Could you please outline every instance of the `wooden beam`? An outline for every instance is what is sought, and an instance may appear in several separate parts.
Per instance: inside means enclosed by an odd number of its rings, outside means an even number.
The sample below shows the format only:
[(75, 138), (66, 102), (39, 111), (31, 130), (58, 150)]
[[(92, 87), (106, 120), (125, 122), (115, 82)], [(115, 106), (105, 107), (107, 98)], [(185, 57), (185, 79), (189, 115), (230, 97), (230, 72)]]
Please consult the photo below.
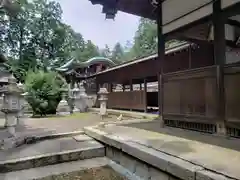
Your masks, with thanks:
[(213, 4), (213, 15), (214, 35), (214, 55), (215, 63), (217, 66), (216, 76), (217, 92), (217, 113), (218, 117), (217, 128), (217, 133), (222, 134), (226, 134), (225, 119), (225, 99), (224, 84), (224, 80), (223, 67), (226, 61), (226, 51), (225, 30), (225, 21), (222, 16), (221, 9), (221, 0), (216, 0)]

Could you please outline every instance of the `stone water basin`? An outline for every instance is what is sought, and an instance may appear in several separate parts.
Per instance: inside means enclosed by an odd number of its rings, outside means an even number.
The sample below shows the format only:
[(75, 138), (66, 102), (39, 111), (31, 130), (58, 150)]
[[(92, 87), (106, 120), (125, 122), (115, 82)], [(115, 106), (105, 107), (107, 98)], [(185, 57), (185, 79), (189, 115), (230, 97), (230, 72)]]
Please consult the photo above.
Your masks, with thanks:
[(64, 173), (57, 175), (48, 176), (43, 178), (37, 179), (38, 180), (129, 180), (125, 177), (124, 177), (118, 173), (109, 166), (102, 166), (104, 167), (99, 167), (83, 170), (66, 173)]

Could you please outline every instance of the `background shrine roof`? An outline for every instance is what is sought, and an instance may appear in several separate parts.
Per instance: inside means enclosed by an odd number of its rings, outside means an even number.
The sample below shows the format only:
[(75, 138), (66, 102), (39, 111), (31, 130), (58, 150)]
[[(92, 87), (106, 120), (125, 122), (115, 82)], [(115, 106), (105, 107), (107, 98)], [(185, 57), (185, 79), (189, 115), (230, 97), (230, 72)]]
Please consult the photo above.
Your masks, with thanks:
[(95, 57), (88, 59), (89, 60), (83, 62), (79, 62), (77, 59), (73, 58), (71, 59), (66, 63), (60, 67), (59, 68), (55, 68), (55, 70), (63, 72), (71, 72), (71, 70), (76, 69), (89, 67), (89, 66), (97, 64), (103, 64), (109, 66), (107, 67), (112, 67), (116, 65), (113, 61), (107, 58), (103, 57)]

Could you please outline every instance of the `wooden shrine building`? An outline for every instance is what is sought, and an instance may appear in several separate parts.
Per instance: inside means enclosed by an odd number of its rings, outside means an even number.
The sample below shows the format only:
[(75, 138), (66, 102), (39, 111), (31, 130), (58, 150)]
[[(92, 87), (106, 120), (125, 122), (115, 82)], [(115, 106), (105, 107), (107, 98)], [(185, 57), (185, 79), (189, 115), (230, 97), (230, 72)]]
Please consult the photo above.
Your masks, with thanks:
[[(157, 100), (159, 112), (162, 117), (161, 125), (165, 124), (171, 126), (196, 130), (211, 133), (225, 134), (236, 137), (240, 137), (240, 92), (238, 88), (240, 85), (240, 58), (239, 54), (240, 46), (240, 0), (134, 0), (89, 0), (94, 4), (99, 4), (103, 5), (103, 13), (105, 13), (107, 18), (114, 18), (118, 10), (129, 13), (156, 20), (158, 25), (158, 54), (103, 71), (95, 75), (96, 80), (98, 84), (130, 84), (130, 92), (120, 92), (127, 95), (120, 95), (109, 94), (109, 106), (128, 106), (129, 109), (137, 109), (146, 110), (148, 95), (145, 90), (133, 91), (131, 84), (145, 84), (151, 81), (158, 81), (158, 92)], [(165, 51), (165, 41), (173, 38), (190, 42)]]

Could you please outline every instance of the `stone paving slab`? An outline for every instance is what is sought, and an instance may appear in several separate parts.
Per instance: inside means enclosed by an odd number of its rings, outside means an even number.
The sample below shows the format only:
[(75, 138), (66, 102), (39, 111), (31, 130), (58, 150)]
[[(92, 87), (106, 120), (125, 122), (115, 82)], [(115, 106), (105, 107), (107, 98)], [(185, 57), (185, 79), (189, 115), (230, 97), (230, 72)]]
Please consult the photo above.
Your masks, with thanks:
[(0, 151), (0, 172), (6, 172), (16, 170), (26, 169), (28, 168), (37, 167), (64, 162), (75, 160), (92, 158), (95, 157), (100, 157), (105, 155), (105, 150), (103, 145), (94, 140), (90, 140), (78, 142), (70, 136), (66, 138), (62, 138), (50, 140), (41, 141), (35, 144), (27, 145), (22, 146), (18, 148), (11, 149), (7, 151)]
[(85, 141), (95, 140), (94, 139), (86, 135), (78, 135), (73, 137), (76, 141), (80, 142)]
[[(173, 136), (168, 135), (139, 129), (120, 126), (111, 126), (99, 127), (91, 127), (85, 128), (85, 133), (107, 144), (122, 150), (127, 153), (131, 153), (131, 155), (135, 156), (139, 156), (139, 158), (145, 158), (145, 160), (150, 160), (157, 163), (154, 165), (158, 165), (160, 161), (154, 161), (153, 157), (157, 158), (160, 154), (160, 159), (165, 159), (166, 155), (177, 158), (181, 161), (185, 161), (187, 163), (185, 167), (189, 166), (191, 163), (194, 169), (194, 166), (205, 168), (203, 170), (199, 171), (192, 170), (193, 173), (199, 172), (198, 175), (199, 179), (200, 179), (208, 174), (217, 174), (215, 172), (221, 176), (221, 174), (227, 176), (223, 178), (230, 177), (234, 179), (240, 179), (240, 173), (239, 169), (240, 159), (240, 152), (234, 150), (212, 145), (190, 140)], [(171, 171), (176, 170), (176, 166), (184, 169), (183, 163), (178, 163), (171, 167), (172, 166), (167, 166), (167, 171)], [(168, 156), (164, 162), (170, 163)], [(147, 156), (150, 152), (154, 153), (150, 156)], [(211, 173), (208, 173), (204, 170), (210, 170)], [(235, 143), (240, 143), (237, 139)], [(208, 176), (208, 179), (211, 179), (210, 176)], [(218, 178), (211, 178), (216, 179)]]

